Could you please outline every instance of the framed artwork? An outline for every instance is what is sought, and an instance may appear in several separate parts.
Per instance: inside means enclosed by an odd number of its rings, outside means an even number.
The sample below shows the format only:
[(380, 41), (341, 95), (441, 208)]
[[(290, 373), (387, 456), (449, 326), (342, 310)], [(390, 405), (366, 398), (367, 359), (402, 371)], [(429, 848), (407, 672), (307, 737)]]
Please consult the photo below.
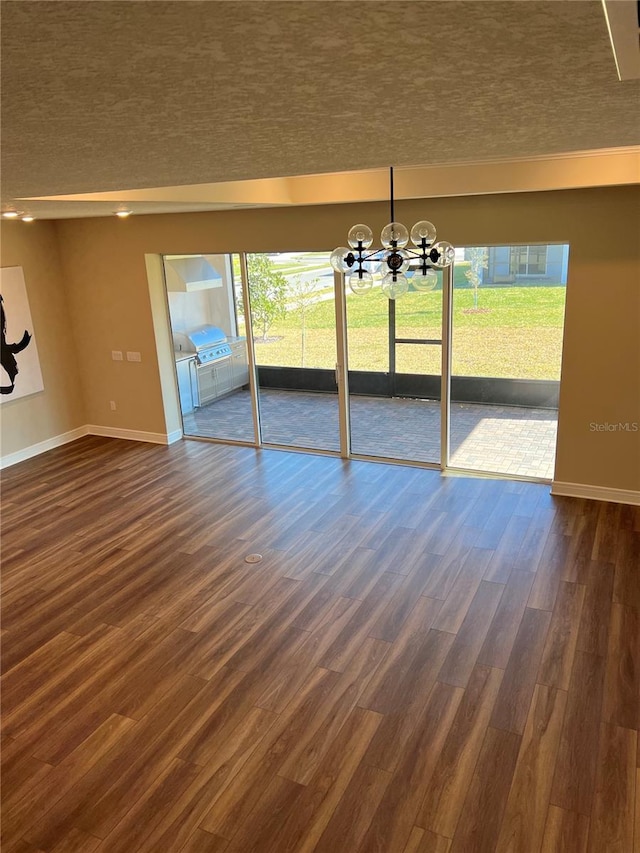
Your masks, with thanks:
[(22, 267), (0, 268), (1, 345), (0, 350), (1, 359), (0, 382), (0, 403), (2, 403), (36, 393), (44, 389), (33, 324), (30, 311)]

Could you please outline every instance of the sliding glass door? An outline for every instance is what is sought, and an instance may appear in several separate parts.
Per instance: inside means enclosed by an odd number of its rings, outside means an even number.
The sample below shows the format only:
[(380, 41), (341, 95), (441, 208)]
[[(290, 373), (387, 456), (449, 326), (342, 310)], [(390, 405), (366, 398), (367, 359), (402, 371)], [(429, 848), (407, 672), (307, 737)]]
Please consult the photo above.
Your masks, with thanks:
[(242, 286), (239, 255), (205, 254), (196, 255), (166, 255), (163, 260), (176, 372), (184, 435), (255, 444), (256, 435), (249, 384), (248, 350), (243, 302), (241, 298)]
[[(436, 273), (430, 291), (414, 286), (410, 272), (408, 293), (389, 301), (377, 281), (366, 293), (352, 293), (343, 276), (332, 271), (328, 252), (298, 252), (274, 254), (166, 256), (165, 267), (178, 381), (185, 434), (220, 440), (510, 475), (549, 479), (553, 474), (568, 245), (458, 248), (454, 265)], [(220, 332), (227, 348), (210, 362), (194, 353), (189, 333), (202, 326)]]
[(457, 266), (452, 295), (452, 365), (450, 425), (451, 442), (449, 465), (456, 468), (540, 479), (552, 479), (554, 470), (565, 298), (568, 267), (569, 246), (565, 244), (531, 244), (466, 248)]
[(261, 438), (263, 444), (340, 453), (339, 405), (336, 378), (336, 322), (333, 275), (328, 253), (312, 252), (293, 252), (274, 254), (247, 254), (246, 259), (249, 303), (251, 307), (255, 369)]
[(440, 408), (441, 388), (443, 300), (442, 273), (438, 273), (434, 288), (428, 292), (420, 291), (413, 286), (410, 274), (408, 292), (396, 300), (390, 300), (382, 293), (379, 280), (365, 294), (352, 294), (348, 287), (345, 292), (351, 451), (354, 455), (440, 465), (441, 455), (441, 419)]

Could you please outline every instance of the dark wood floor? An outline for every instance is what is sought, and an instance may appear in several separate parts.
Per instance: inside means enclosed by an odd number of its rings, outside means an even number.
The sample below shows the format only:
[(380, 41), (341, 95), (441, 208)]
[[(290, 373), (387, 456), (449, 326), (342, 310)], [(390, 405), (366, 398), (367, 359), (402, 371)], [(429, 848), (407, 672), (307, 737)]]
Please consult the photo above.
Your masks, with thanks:
[[(193, 442), (163, 447), (89, 437), (7, 470), (3, 476), (3, 853), (176, 851), (378, 853), (483, 853), (489, 851), (627, 852), (640, 849), (638, 728), (640, 723), (640, 512), (638, 508), (550, 496), (544, 485), (441, 476), (433, 471)], [(253, 551), (264, 555), (257, 565), (243, 561)]]

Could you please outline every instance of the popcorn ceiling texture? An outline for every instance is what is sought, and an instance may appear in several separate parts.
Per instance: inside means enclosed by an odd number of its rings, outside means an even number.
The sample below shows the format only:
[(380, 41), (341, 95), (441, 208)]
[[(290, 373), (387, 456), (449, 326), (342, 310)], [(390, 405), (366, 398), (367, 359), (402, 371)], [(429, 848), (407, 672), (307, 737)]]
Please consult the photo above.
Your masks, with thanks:
[(368, 168), (518, 157), (638, 144), (638, 81), (618, 82), (600, 0), (587, 2), (186, 2), (3, 2), (2, 6), (2, 198), (197, 183)]

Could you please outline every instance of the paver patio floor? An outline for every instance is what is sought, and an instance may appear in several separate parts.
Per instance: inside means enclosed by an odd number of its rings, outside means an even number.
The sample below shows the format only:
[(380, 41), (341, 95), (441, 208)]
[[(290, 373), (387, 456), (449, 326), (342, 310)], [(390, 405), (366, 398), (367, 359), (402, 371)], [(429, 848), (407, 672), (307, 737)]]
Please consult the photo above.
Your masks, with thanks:
[[(547, 479), (553, 477), (558, 413), (554, 410), (478, 404), (452, 403), (450, 422), (450, 465), (457, 468)], [(352, 396), (350, 402), (352, 453), (411, 461), (439, 463), (440, 451), (440, 405), (438, 401)], [(339, 451), (338, 395), (307, 392), (260, 389), (260, 415), (263, 443), (326, 450)], [(254, 442), (250, 395), (248, 391), (238, 391), (183, 417), (186, 435)]]

